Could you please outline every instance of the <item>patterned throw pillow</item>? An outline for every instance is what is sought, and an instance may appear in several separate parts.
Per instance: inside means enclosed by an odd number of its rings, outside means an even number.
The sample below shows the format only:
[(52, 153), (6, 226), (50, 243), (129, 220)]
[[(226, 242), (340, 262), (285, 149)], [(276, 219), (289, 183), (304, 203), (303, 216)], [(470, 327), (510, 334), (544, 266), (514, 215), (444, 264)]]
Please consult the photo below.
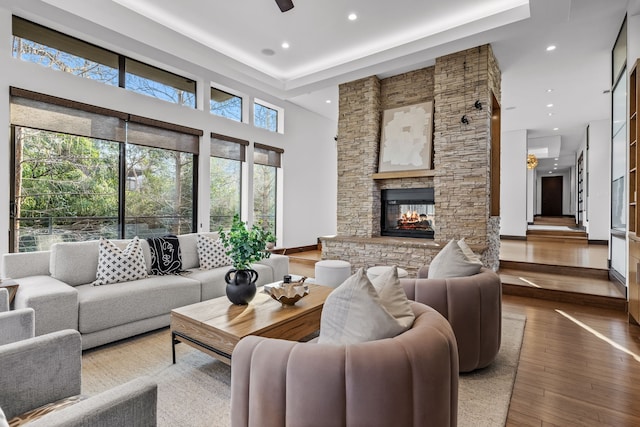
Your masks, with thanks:
[(178, 238), (174, 235), (166, 235), (166, 236), (150, 238), (147, 239), (150, 247), (151, 257), (151, 275), (166, 275), (178, 273), (182, 270), (182, 257)]
[(87, 399), (88, 396), (80, 395), (74, 395), (76, 396), (71, 396), (52, 403), (47, 404), (12, 418), (8, 423), (9, 427), (19, 427), (30, 423), (48, 414), (68, 407), (83, 400)]
[(226, 254), (226, 250), (220, 240), (211, 238), (198, 233), (197, 238), (197, 245), (200, 268), (200, 270), (204, 270), (227, 266), (231, 266), (233, 263), (232, 259)]
[(136, 235), (123, 251), (112, 242), (104, 238), (100, 238), (99, 249), (98, 266), (96, 275), (97, 279), (93, 283), (94, 286), (135, 280), (148, 277), (141, 242)]

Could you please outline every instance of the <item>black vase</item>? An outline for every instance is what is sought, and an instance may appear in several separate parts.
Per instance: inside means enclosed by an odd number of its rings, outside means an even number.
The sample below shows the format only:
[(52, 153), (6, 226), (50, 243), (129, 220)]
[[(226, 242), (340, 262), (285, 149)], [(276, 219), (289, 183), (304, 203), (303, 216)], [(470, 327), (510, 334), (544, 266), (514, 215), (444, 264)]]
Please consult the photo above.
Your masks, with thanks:
[(246, 305), (255, 297), (256, 291), (256, 282), (258, 278), (258, 273), (254, 270), (250, 269), (244, 270), (240, 270), (230, 269), (225, 276), (225, 282), (227, 283), (226, 290), (227, 297), (233, 304), (240, 305)]

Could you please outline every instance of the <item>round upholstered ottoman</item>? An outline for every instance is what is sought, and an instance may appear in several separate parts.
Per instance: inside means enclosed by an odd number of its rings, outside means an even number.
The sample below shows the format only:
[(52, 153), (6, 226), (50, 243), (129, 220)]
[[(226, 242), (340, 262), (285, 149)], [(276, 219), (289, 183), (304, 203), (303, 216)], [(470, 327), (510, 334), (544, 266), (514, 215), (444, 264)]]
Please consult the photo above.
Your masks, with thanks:
[[(367, 276), (371, 281), (385, 272), (392, 267), (390, 266), (375, 266), (367, 269)], [(401, 268), (397, 268), (398, 278), (404, 278), (408, 276), (408, 272), (404, 269)]]
[(343, 283), (347, 278), (351, 276), (351, 265), (349, 262), (340, 260), (323, 260), (317, 262), (315, 265), (315, 283), (327, 286), (336, 287)]

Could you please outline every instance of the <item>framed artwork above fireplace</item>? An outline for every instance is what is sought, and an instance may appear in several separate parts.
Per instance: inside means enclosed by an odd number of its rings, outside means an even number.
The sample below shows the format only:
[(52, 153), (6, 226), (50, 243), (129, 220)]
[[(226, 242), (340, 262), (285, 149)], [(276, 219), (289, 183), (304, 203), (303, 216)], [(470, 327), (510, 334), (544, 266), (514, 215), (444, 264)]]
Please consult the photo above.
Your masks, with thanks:
[(433, 102), (427, 102), (383, 111), (379, 158), (379, 165), (378, 172), (384, 172), (431, 169), (431, 164), (433, 121)]

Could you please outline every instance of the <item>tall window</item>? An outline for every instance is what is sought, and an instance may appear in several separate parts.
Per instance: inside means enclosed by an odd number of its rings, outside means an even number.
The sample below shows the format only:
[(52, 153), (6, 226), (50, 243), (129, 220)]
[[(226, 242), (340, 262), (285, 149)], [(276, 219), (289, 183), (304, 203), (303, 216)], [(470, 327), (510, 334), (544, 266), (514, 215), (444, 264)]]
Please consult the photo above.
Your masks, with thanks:
[(269, 107), (258, 101), (254, 102), (254, 126), (262, 128), (274, 132), (278, 132), (278, 110), (274, 108)]
[(210, 230), (215, 231), (222, 227), (226, 229), (230, 227), (234, 215), (241, 213), (242, 164), (245, 160), (246, 145), (250, 144), (246, 141), (211, 133), (210, 183), (210, 198), (211, 202), (210, 215)]
[[(102, 48), (14, 16), (12, 20), (13, 34), (13, 56), (20, 59), (47, 67), (116, 86), (120, 85), (129, 90), (166, 101), (195, 108), (196, 81), (192, 80), (134, 60)], [(124, 62), (124, 68), (119, 65)]]
[(210, 112), (213, 114), (230, 119), (235, 121), (242, 122), (242, 98), (217, 88), (211, 87)]
[(281, 155), (284, 150), (277, 148), (255, 143), (254, 148), (254, 222), (262, 221), (263, 225), (276, 235), (276, 218), (277, 196), (277, 170), (281, 165)]
[(135, 236), (146, 237), (169, 233), (176, 234), (184, 234), (193, 230), (193, 172), (194, 158), (193, 154), (156, 148), (127, 144), (126, 151), (126, 176), (125, 211), (126, 228), (124, 238), (131, 238)]
[(15, 202), (14, 212), (17, 250), (22, 251), (47, 250), (51, 244), (60, 241), (92, 240), (100, 237), (118, 237), (118, 142), (33, 129), (25, 127), (14, 127), (15, 147)]
[(195, 192), (198, 139), (196, 130), (19, 89), (11, 88), (11, 118), (13, 137), (14, 180), (11, 190), (12, 202), (11, 251), (47, 250), (52, 242), (89, 240), (101, 237), (143, 237), (171, 233), (178, 234), (194, 230)]

